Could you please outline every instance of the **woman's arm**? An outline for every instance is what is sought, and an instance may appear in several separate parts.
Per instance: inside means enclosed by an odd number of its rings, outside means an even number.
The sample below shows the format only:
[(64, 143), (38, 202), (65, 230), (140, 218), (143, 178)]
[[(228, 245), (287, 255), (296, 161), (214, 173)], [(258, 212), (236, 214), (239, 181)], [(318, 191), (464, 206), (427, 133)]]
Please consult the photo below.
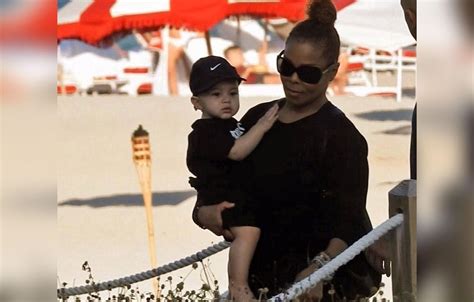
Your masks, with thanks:
[[(327, 247), (324, 251), (320, 251), (327, 255), (332, 259), (334, 258), (341, 253), (348, 247), (346, 243), (342, 240), (338, 238), (334, 238), (332, 239), (331, 239)], [(320, 267), (315, 263), (311, 262), (307, 268), (302, 271), (296, 276), (296, 280), (298, 281), (304, 279), (318, 269)]]
[[(329, 137), (325, 158), (327, 163), (325, 176), (327, 185), (325, 189), (329, 192), (333, 203), (335, 207), (333, 224), (334, 230), (332, 237), (324, 251), (312, 251), (316, 254), (323, 252), (328, 255), (331, 259), (343, 252), (346, 248), (364, 234), (364, 230), (371, 227), (367, 217), (365, 207), (368, 181), (367, 144), (361, 134), (350, 124), (343, 122), (334, 129), (336, 134)], [(310, 275), (321, 266), (316, 263), (310, 263), (307, 268), (300, 272), (297, 276), (298, 281)], [(310, 298), (322, 298), (322, 286), (318, 286), (313, 290), (308, 293)]]
[(331, 201), (334, 207), (333, 210), (333, 232), (332, 237), (339, 238), (349, 245), (353, 244), (357, 240), (372, 229), (370, 221), (366, 209), (366, 200), (368, 188), (368, 184), (369, 170), (367, 157), (368, 153), (368, 148), (365, 139), (347, 119), (336, 125), (335, 133), (328, 139), (327, 160), (326, 188), (331, 194)]
[[(332, 259), (341, 253), (347, 248), (347, 244), (342, 240), (338, 238), (334, 238), (330, 240), (330, 241), (326, 249), (322, 252), (328, 256)], [(307, 300), (311, 301), (321, 299), (323, 296), (322, 286), (322, 282), (321, 282), (312, 289), (303, 296), (299, 298), (305, 301)], [(304, 270), (297, 274), (295, 281), (299, 281), (307, 277), (313, 273), (320, 268), (320, 264), (313, 260)]]
[(275, 104), (267, 111), (249, 131), (236, 140), (228, 155), (228, 158), (238, 161), (242, 160), (248, 156), (255, 148), (261, 140), (266, 132), (270, 129), (278, 117), (278, 105)]
[(334, 239), (331, 239), (325, 251), (324, 251), (331, 259), (335, 257), (344, 251), (348, 246), (346, 242), (345, 243), (342, 239), (336, 238), (332, 238)]

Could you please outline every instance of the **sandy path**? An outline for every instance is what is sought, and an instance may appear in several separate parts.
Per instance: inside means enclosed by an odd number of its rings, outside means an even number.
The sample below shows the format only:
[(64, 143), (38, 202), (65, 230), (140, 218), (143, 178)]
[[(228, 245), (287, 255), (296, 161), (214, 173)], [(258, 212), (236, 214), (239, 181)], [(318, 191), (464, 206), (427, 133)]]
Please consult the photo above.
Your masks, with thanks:
[[(130, 135), (140, 123), (149, 131), (152, 149), (155, 232), (159, 264), (164, 264), (203, 248), (221, 239), (197, 227), (191, 222), (190, 214), (194, 201), (194, 194), (187, 182), (188, 172), (185, 165), (186, 140), (191, 124), (198, 116), (189, 104), (188, 98), (169, 98), (147, 97), (134, 98), (113, 96), (109, 97), (67, 97), (58, 99), (58, 114), (60, 118), (58, 128), (58, 235), (59, 239), (58, 262), (58, 277), (69, 284), (82, 285), (86, 276), (81, 270), (82, 261), (88, 260), (97, 280), (105, 281), (149, 269), (145, 215), (136, 174), (131, 158)], [(394, 99), (339, 97), (332, 99), (351, 119), (366, 138), (369, 144), (370, 179), (368, 201), (368, 209), (374, 224), (378, 224), (387, 218), (388, 206), (387, 193), (394, 186), (409, 175), (408, 158), (411, 109), (415, 100), (408, 98), (397, 104)], [(211, 258), (211, 268), (222, 287), (226, 287), (226, 252)], [(259, 98), (246, 98), (241, 101), (240, 117), (247, 109), (265, 99)], [(191, 288), (196, 290), (201, 284), (199, 273), (195, 272), (185, 283)], [(148, 290), (150, 282), (143, 282), (137, 285), (143, 290)], [(189, 269), (176, 272), (175, 276), (185, 276)]]

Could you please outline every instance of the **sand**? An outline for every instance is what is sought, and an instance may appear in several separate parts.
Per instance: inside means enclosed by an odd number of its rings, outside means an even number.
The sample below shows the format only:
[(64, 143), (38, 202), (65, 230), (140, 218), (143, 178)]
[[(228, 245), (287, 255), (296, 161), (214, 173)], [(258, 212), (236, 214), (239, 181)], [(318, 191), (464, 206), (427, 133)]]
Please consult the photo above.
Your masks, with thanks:
[[(200, 229), (191, 222), (191, 212), (196, 195), (187, 182), (189, 174), (185, 164), (186, 145), (191, 123), (200, 115), (190, 107), (188, 97), (141, 97), (135, 98), (123, 96), (89, 97), (58, 97), (58, 177), (57, 182), (58, 212), (58, 277), (61, 282), (68, 282), (68, 286), (83, 285), (87, 276), (81, 269), (82, 263), (87, 260), (92, 268), (96, 281), (104, 281), (134, 274), (150, 268), (148, 251), (145, 213), (136, 172), (132, 162), (130, 136), (140, 123), (150, 134), (152, 157), (152, 185), (154, 206), (153, 210), (158, 263), (162, 265), (188, 255), (222, 240), (209, 232)], [(377, 225), (388, 218), (388, 191), (401, 181), (409, 176), (409, 154), (410, 122), (414, 99), (406, 96), (399, 104), (392, 98), (369, 97), (362, 98), (343, 96), (330, 99), (342, 109), (366, 138), (369, 145), (370, 180), (367, 207), (373, 223)], [(227, 251), (210, 258), (211, 268), (222, 289), (227, 287), (226, 274)], [(249, 108), (269, 98), (260, 97), (242, 98), (238, 118)], [(189, 289), (198, 289), (202, 283), (200, 269), (189, 276), (185, 283)], [(151, 282), (147, 281), (135, 284), (144, 292), (151, 288)], [(175, 279), (186, 275), (192, 269), (188, 268), (173, 273)], [(389, 284), (386, 289), (389, 298), (390, 288)]]

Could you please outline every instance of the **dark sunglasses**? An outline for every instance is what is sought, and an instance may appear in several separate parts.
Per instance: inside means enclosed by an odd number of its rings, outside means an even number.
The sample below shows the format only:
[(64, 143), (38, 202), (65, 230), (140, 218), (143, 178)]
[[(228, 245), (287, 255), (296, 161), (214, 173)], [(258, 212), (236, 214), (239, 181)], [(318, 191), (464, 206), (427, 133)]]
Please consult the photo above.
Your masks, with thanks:
[(277, 57), (277, 70), (282, 76), (289, 77), (293, 75), (296, 72), (300, 80), (307, 83), (312, 84), (317, 84), (321, 80), (322, 76), (326, 73), (338, 63), (331, 64), (328, 68), (323, 71), (318, 67), (314, 66), (307, 65), (303, 65), (296, 67), (291, 63), (291, 61), (284, 57), (284, 49)]

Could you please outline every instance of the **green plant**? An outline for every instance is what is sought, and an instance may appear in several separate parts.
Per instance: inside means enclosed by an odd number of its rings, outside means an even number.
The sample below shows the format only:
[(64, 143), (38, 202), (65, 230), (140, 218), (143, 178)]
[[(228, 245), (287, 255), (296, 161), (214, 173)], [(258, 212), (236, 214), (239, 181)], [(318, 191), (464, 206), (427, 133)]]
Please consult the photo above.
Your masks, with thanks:
[(168, 276), (165, 281), (161, 286), (161, 298), (157, 301), (209, 301), (218, 300), (220, 296), (219, 289), (219, 284), (212, 271), (210, 268), (210, 261), (201, 261), (200, 277), (202, 284), (199, 289), (185, 290), (185, 282), (192, 272), (197, 270), (199, 266), (197, 263), (193, 263), (191, 270), (187, 273), (185, 277), (179, 276), (179, 282), (174, 285), (172, 276)]
[[(86, 295), (85, 297), (75, 296), (64, 299), (58, 299), (58, 301), (67, 302), (72, 301), (77, 302), (88, 301), (123, 302), (173, 302), (196, 301), (200, 302), (209, 301), (219, 301), (220, 297), (219, 284), (210, 267), (210, 260), (200, 261), (201, 267), (199, 271), (199, 276), (202, 283), (199, 289), (186, 289), (185, 283), (189, 276), (198, 270), (200, 264), (194, 263), (184, 277), (180, 276), (178, 281), (174, 280), (172, 276), (158, 278), (163, 281), (160, 287), (160, 297), (151, 292), (141, 292), (138, 286), (134, 288), (130, 285), (114, 289), (110, 288), (107, 292), (107, 297), (105, 298), (100, 294), (95, 280), (92, 273), (92, 269), (87, 261), (82, 264), (82, 270), (87, 273), (86, 284), (97, 288), (95, 291)], [(358, 302), (389, 302), (391, 301), (383, 297), (385, 284), (381, 283), (377, 292), (372, 298), (361, 298), (354, 300)], [(267, 294), (269, 289), (263, 288), (259, 290), (258, 301), (264, 301), (268, 299)], [(335, 291), (332, 286), (327, 293), (331, 298), (331, 301), (335, 301)], [(61, 285), (63, 289), (69, 284), (58, 281)], [(342, 301), (348, 301), (345, 297)], [(296, 298), (295, 301), (300, 301)]]
[[(70, 301), (79, 302), (84, 301), (129, 302), (135, 301), (142, 302), (147, 302), (158, 301), (162, 302), (179, 301), (211, 301), (218, 300), (220, 296), (219, 289), (219, 284), (211, 270), (209, 260), (201, 262), (200, 278), (203, 283), (199, 289), (185, 289), (185, 281), (192, 273), (198, 270), (199, 265), (195, 262), (185, 276), (186, 277), (179, 276), (180, 281), (175, 284), (172, 276), (165, 277), (160, 279), (166, 281), (160, 286), (161, 292), (159, 297), (151, 292), (141, 292), (138, 286), (134, 288), (130, 285), (115, 289), (109, 288), (107, 295), (106, 299), (101, 294), (93, 275), (92, 270), (87, 260), (83, 263), (82, 270), (88, 274), (85, 280), (86, 285), (91, 285), (97, 289), (93, 292), (88, 294), (84, 297), (78, 296), (69, 297), (64, 299), (57, 299), (63, 302)], [(67, 282), (59, 282), (64, 290), (68, 284)]]

